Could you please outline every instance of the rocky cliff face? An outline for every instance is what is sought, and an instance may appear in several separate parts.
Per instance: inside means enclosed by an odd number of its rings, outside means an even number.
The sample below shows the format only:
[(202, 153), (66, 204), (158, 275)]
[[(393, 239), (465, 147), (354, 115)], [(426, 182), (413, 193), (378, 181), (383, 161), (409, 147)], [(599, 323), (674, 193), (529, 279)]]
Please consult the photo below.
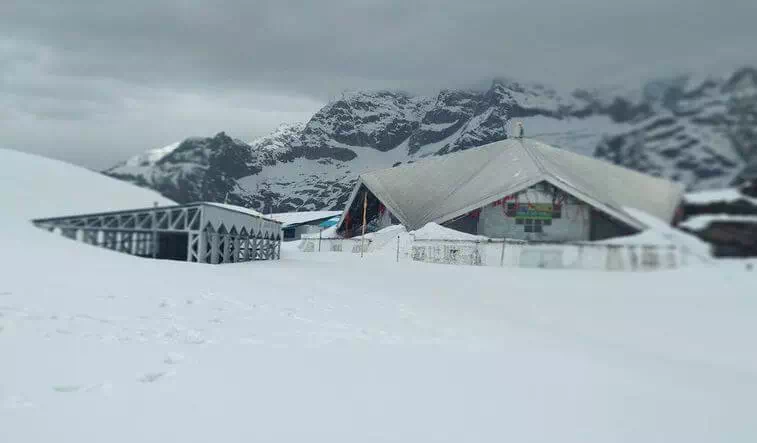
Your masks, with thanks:
[(626, 121), (630, 126), (628, 130), (606, 138), (595, 151), (595, 155), (631, 168), (681, 181), (696, 189), (722, 187), (734, 181), (744, 180), (739, 175), (748, 164), (757, 162), (757, 72), (753, 69), (741, 69), (725, 80), (706, 79), (697, 83), (680, 79), (668, 83), (648, 85), (637, 107), (638, 111), (634, 117)]
[(744, 181), (757, 172), (757, 70), (745, 68), (725, 78), (681, 78), (651, 83), (636, 91), (619, 92), (581, 90), (565, 94), (542, 86), (495, 80), (487, 91), (444, 90), (434, 97), (419, 97), (392, 91), (352, 93), (328, 104), (304, 124), (284, 125), (269, 135), (247, 143), (219, 134), (210, 138), (196, 138), (143, 154), (104, 172), (156, 190), (177, 201), (214, 200), (246, 205), (261, 211), (340, 209), (346, 200), (358, 173), (470, 148), (506, 138), (514, 121), (524, 121), (527, 136), (587, 155), (593, 155), (648, 173), (681, 181), (691, 189), (710, 189)]

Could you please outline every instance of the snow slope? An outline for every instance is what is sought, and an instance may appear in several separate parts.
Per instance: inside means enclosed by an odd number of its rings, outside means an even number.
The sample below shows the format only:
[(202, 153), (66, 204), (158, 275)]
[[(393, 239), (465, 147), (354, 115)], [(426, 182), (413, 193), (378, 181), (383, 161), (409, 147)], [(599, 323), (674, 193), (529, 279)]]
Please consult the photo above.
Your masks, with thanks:
[(29, 219), (153, 206), (155, 201), (161, 205), (174, 204), (174, 202), (151, 190), (141, 188), (94, 172), (77, 166), (25, 153), (0, 148), (0, 205), (3, 209), (0, 213), (0, 219)]
[[(304, 254), (288, 243), (280, 261), (254, 262), (216, 266), (145, 260), (77, 243), (31, 227), (26, 218), (48, 210), (45, 205), (24, 202), (35, 195), (73, 211), (86, 199), (99, 199), (91, 204), (119, 204), (150, 196), (128, 185), (109, 187), (96, 174), (72, 169), (48, 181), (44, 173), (65, 167), (36, 157), (24, 157), (24, 175), (38, 179), (35, 188), (3, 187), (0, 273), (0, 442), (240, 442), (244, 441), (311, 442), (527, 441), (534, 442), (753, 442), (757, 436), (757, 355), (751, 350), (757, 334), (755, 276), (738, 264), (645, 274), (526, 270), (397, 263), (382, 255), (362, 260), (351, 254)], [(0, 177), (15, 175), (2, 161)], [(66, 181), (65, 192), (56, 193), (61, 180)]]

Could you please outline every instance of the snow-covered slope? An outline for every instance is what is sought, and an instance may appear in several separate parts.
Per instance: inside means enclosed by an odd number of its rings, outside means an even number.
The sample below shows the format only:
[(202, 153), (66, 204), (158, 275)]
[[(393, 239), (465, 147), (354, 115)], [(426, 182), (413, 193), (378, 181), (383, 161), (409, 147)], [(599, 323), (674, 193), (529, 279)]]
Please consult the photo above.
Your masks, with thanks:
[(26, 220), (64, 215), (153, 206), (154, 202), (164, 205), (175, 203), (156, 192), (138, 187), (86, 169), (59, 161), (16, 151), (0, 149), (0, 216), (0, 220), (22, 219)]
[(150, 151), (111, 169), (105, 173), (155, 189), (177, 201), (226, 199), (267, 212), (327, 209), (341, 209), (358, 174), (366, 171), (414, 161), (425, 156), (446, 154), (506, 138), (514, 121), (524, 121), (527, 136), (587, 155), (593, 155), (648, 173), (681, 181), (691, 189), (719, 188), (747, 178), (757, 171), (757, 71), (746, 67), (726, 77), (684, 77), (649, 83), (638, 89), (558, 92), (543, 86), (496, 79), (487, 91), (443, 90), (433, 97), (417, 97), (394, 91), (349, 93), (325, 106), (305, 124), (283, 125), (271, 134), (246, 144), (223, 135), (205, 139), (188, 139), (179, 146)]
[(604, 273), (463, 267), (395, 262), (393, 256), (360, 259), (353, 254), (305, 254), (285, 248), (282, 260), (214, 266), (142, 259), (75, 242), (32, 227), (27, 218), (59, 211), (103, 209), (109, 205), (137, 205), (151, 194), (82, 170), (35, 157), (1, 151), (0, 174), (3, 178), (0, 274), (0, 442), (225, 442), (262, 441), (295, 442), (479, 441), (582, 442), (753, 442), (757, 436), (757, 355), (751, 350), (757, 332), (753, 274), (736, 265), (653, 273)]

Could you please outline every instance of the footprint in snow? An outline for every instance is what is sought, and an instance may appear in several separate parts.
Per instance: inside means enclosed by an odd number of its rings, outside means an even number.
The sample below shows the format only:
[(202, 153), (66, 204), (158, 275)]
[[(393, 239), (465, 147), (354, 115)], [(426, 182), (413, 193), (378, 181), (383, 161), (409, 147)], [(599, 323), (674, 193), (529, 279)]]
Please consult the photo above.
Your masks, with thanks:
[(138, 381), (144, 383), (152, 383), (167, 377), (173, 376), (175, 373), (172, 371), (159, 371), (157, 372), (149, 372), (144, 374), (137, 378)]
[(87, 385), (56, 385), (51, 388), (56, 392), (61, 393), (91, 392), (100, 392), (107, 395), (112, 392), (112, 384), (108, 381)]
[(3, 408), (10, 409), (14, 409), (29, 408), (35, 406), (32, 402), (23, 396), (19, 395), (13, 395), (5, 398), (1, 403)]
[(177, 353), (171, 353), (167, 354), (164, 360), (165, 365), (166, 364), (173, 365), (183, 362), (184, 358), (185, 357), (181, 354)]
[(55, 392), (64, 393), (69, 393), (78, 392), (82, 390), (84, 386), (78, 385), (57, 385), (52, 387)]

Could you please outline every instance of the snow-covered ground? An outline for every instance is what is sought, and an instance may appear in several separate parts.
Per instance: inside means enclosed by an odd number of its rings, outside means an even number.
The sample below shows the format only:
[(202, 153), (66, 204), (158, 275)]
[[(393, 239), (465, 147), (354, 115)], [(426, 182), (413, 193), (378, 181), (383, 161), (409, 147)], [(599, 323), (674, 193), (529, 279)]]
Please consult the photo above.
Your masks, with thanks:
[(746, 272), (743, 261), (656, 273), (604, 273), (451, 266), (393, 262), (392, 257), (330, 253), (304, 254), (288, 243), (281, 260), (215, 266), (140, 259), (77, 243), (31, 227), (27, 218), (150, 203), (156, 197), (148, 192), (62, 164), (0, 150), (0, 395), (0, 442), (239, 442), (244, 441), (319, 442), (524, 441), (535, 442), (753, 442), (757, 437), (757, 353), (753, 352), (757, 328), (757, 272)]

